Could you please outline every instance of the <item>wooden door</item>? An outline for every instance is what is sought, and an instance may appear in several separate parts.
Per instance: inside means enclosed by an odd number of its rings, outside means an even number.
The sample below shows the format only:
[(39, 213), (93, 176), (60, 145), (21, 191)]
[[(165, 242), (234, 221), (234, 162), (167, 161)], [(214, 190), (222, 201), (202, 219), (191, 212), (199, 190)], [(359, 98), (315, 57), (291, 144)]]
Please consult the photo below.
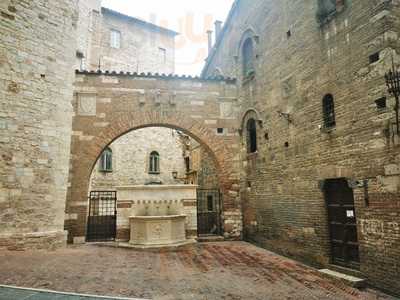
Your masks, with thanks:
[(358, 269), (360, 260), (359, 257), (359, 247), (357, 233), (357, 226), (354, 202), (353, 190), (349, 187), (346, 179), (331, 179), (325, 181), (324, 188), (328, 211), (328, 217), (330, 237), (332, 261), (333, 263), (347, 267)]

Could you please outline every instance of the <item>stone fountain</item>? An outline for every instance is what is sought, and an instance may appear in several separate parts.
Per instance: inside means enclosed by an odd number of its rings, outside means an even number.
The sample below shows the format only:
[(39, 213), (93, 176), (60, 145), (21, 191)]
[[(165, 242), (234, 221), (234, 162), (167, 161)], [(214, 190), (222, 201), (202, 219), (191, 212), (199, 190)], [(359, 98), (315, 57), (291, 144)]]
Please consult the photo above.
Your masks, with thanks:
[(117, 187), (117, 238), (123, 245), (127, 246), (127, 241), (130, 247), (149, 248), (156, 247), (175, 246), (182, 245), (193, 242), (197, 235), (197, 223), (196, 190), (197, 186), (193, 185), (138, 185), (134, 186), (125, 186)]

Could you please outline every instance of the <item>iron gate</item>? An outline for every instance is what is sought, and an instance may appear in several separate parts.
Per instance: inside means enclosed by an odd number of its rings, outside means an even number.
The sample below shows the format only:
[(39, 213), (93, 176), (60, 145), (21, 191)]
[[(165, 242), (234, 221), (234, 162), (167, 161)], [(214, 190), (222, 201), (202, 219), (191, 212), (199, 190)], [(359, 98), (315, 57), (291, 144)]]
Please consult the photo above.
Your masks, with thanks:
[(91, 191), (89, 198), (89, 212), (87, 226), (87, 231), (86, 240), (89, 242), (106, 241), (110, 241), (115, 240), (116, 234), (116, 202), (117, 198), (116, 195), (116, 191)]
[(197, 213), (198, 235), (221, 235), (221, 195), (220, 190), (216, 189), (197, 189)]

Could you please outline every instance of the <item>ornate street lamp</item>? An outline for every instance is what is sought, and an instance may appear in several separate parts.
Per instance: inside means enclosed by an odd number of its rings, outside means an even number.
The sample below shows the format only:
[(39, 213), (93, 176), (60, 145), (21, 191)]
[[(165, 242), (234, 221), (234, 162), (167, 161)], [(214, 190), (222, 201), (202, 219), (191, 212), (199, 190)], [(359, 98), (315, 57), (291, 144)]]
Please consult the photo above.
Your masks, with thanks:
[(399, 108), (400, 88), (400, 72), (397, 70), (395, 70), (394, 63), (391, 64), (393, 65), (392, 70), (385, 74), (385, 76), (386, 84), (388, 88), (388, 92), (395, 97), (396, 102), (395, 106), (396, 118), (396, 127), (397, 135), (400, 135), (399, 122)]

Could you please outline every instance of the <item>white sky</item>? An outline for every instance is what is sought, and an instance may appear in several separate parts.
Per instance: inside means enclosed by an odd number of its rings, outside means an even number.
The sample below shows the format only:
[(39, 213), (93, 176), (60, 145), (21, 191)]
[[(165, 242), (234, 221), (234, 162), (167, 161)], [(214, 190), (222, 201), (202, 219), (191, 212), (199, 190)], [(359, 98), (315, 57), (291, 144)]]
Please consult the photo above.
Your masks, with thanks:
[(207, 55), (207, 37), (206, 32), (209, 28), (214, 31), (214, 21), (217, 20), (225, 21), (234, 0), (102, 0), (103, 6), (131, 16), (139, 18), (176, 31), (180, 33), (176, 39), (176, 74), (199, 75), (204, 64), (204, 60)]

